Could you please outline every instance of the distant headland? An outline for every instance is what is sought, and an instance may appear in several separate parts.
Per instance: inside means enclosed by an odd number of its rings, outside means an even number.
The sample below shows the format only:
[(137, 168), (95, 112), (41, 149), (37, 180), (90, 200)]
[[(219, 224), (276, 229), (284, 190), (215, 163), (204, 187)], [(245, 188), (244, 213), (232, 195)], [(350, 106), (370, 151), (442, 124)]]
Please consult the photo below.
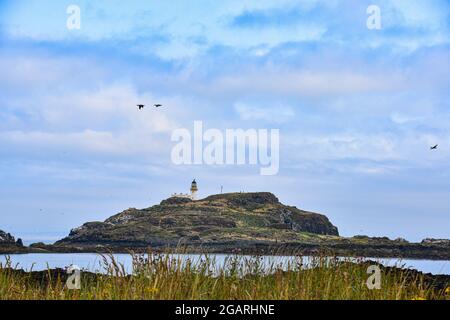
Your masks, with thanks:
[(0, 252), (6, 253), (41, 252), (118, 252), (155, 250), (166, 251), (182, 247), (188, 252), (234, 253), (257, 254), (296, 254), (309, 255), (324, 254), (346, 256), (386, 257), (428, 259), (450, 259), (450, 240), (440, 239), (426, 239), (419, 243), (412, 243), (400, 238), (393, 240), (386, 237), (370, 237), (361, 235), (352, 237), (340, 237), (338, 230), (325, 215), (302, 210), (295, 207), (282, 204), (276, 196), (268, 192), (240, 193), (228, 193), (212, 195), (202, 199), (196, 200), (198, 188), (195, 179), (191, 186), (191, 194), (176, 194), (157, 205), (142, 209), (130, 208), (109, 218), (102, 222), (88, 222), (77, 228), (71, 230), (68, 236), (51, 245), (37, 243), (27, 247), (17, 243), (11, 235), (0, 233)]

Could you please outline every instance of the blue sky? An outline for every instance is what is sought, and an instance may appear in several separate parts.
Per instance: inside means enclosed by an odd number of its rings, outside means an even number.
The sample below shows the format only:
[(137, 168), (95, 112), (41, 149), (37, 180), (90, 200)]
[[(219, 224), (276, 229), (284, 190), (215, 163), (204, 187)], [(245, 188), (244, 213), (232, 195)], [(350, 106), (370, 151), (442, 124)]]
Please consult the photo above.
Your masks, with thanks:
[[(329, 1), (126, 1), (48, 1), (0, 1), (0, 194), (0, 227), (30, 241), (60, 237), (86, 221), (102, 220), (128, 207), (148, 207), (175, 192), (186, 192), (192, 178), (197, 178), (201, 196), (219, 192), (222, 184), (225, 191), (272, 191), (285, 203), (326, 214), (345, 237), (361, 233), (376, 236), (402, 237), (415, 241), (425, 237), (448, 238), (450, 227), (450, 1)], [(260, 176), (258, 166), (175, 166), (170, 161), (171, 133), (176, 128), (192, 128), (194, 120), (202, 120), (206, 128), (280, 128), (280, 170), (277, 176)], [(368, 30), (366, 8), (372, 4), (379, 5), (381, 12), (382, 30)], [(66, 9), (73, 3), (81, 8), (81, 30), (68, 30)], [(133, 105), (140, 103), (162, 102), (165, 108), (137, 113)], [(429, 145), (440, 144), (437, 152), (430, 152)]]

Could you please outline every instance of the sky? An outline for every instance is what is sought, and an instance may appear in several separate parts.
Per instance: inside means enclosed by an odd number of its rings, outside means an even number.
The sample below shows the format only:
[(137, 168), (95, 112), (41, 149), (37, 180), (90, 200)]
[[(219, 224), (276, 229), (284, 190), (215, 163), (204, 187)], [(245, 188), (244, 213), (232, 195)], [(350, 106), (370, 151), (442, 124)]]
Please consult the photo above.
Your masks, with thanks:
[[(200, 198), (223, 191), (271, 191), (284, 203), (327, 215), (343, 236), (362, 234), (419, 241), (425, 237), (450, 238), (450, 2), (442, 0), (366, 0), (160, 1), (99, 1), (0, 0), (0, 227), (27, 241), (54, 241), (68, 234), (70, 230), (88, 221), (101, 221), (129, 207), (145, 208), (158, 203), (174, 192), (187, 192), (193, 177), (198, 181)], [(280, 129), (280, 169), (277, 175), (261, 176), (256, 165), (176, 165), (171, 161), (172, 133), (177, 128), (193, 129), (195, 120), (203, 121), (204, 128), (229, 129)], [(367, 24), (369, 4), (380, 8), (381, 29), (368, 29)], [(80, 8), (80, 29), (69, 29), (67, 8), (72, 4)], [(165, 107), (136, 110), (137, 103), (161, 103)], [(439, 143), (437, 151), (429, 149)]]

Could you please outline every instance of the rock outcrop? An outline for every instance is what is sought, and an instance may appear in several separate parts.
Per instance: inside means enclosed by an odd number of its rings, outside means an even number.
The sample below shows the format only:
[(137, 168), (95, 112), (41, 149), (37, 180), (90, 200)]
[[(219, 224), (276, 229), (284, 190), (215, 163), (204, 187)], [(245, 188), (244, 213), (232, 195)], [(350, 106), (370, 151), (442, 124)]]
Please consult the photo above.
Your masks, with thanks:
[(295, 207), (283, 205), (274, 194), (266, 192), (260, 193), (236, 193), (213, 195), (201, 200), (195, 201), (184, 198), (171, 198), (164, 200), (158, 205), (145, 209), (138, 209), (130, 208), (101, 222), (89, 222), (78, 228), (71, 230), (69, 236), (57, 242), (56, 245), (125, 246), (129, 247), (162, 246), (175, 246), (182, 242), (201, 245), (209, 245), (230, 241), (237, 242), (267, 241), (271, 242), (286, 241), (301, 241), (305, 239), (322, 235), (327, 236), (338, 236), (338, 229), (322, 214), (304, 211)]
[(9, 244), (9, 245), (14, 244), (16, 242), (14, 237), (9, 233), (3, 232), (5, 231), (0, 230), (0, 244), (4, 245)]
[(426, 239), (421, 243), (411, 243), (401, 238), (393, 240), (386, 237), (371, 237), (360, 235), (349, 238), (339, 236), (337, 228), (324, 215), (301, 210), (295, 207), (282, 204), (276, 196), (267, 192), (259, 193), (234, 193), (213, 195), (197, 201), (186, 198), (175, 197), (164, 200), (158, 205), (144, 209), (130, 208), (101, 222), (89, 222), (70, 231), (69, 236), (51, 245), (33, 245), (34, 250), (46, 250), (50, 252), (113, 252), (146, 251), (150, 248), (156, 251), (166, 251), (179, 246), (188, 252), (263, 254), (329, 255), (348, 256), (382, 257), (450, 260), (449, 240), (435, 239)]
[(425, 245), (440, 245), (449, 246), (450, 248), (450, 240), (448, 239), (440, 239), (428, 238), (424, 238), (421, 243)]
[(4, 231), (0, 230), (0, 252), (3, 253), (10, 253), (23, 252), (25, 249), (23, 245), (22, 241), (19, 237), (16, 242), (16, 239), (11, 234)]

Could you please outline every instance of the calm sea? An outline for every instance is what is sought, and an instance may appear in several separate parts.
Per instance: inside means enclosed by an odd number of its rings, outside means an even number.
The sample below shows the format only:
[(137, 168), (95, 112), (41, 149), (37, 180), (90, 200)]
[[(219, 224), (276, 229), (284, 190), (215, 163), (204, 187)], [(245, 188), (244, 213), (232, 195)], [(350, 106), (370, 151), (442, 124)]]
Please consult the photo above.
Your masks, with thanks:
[[(11, 259), (13, 265), (28, 271), (31, 270), (43, 270), (49, 268), (64, 268), (71, 265), (75, 265), (86, 270), (97, 272), (104, 272), (102, 265), (103, 258), (100, 255), (91, 253), (77, 253), (75, 254), (15, 254), (7, 256)], [(397, 266), (405, 268), (415, 269), (426, 273), (450, 275), (450, 260), (442, 260), (438, 261), (432, 260), (420, 260), (404, 259), (406, 260), (392, 259), (366, 258), (377, 261), (386, 266)], [(299, 257), (285, 256), (264, 256), (260, 258), (263, 266), (276, 265), (282, 268), (286, 268), (290, 264), (297, 262)], [(131, 273), (132, 267), (132, 259), (130, 255), (126, 254), (114, 254), (115, 260), (124, 265), (126, 271)], [(208, 255), (214, 259), (214, 264), (216, 268), (221, 268), (230, 256), (225, 254)], [(175, 255), (185, 261), (189, 259), (194, 262), (205, 257), (204, 256), (193, 254), (185, 254), (181, 255)], [(4, 264), (7, 258), (5, 255), (0, 255), (0, 263)], [(249, 258), (252, 256), (243, 256)]]

